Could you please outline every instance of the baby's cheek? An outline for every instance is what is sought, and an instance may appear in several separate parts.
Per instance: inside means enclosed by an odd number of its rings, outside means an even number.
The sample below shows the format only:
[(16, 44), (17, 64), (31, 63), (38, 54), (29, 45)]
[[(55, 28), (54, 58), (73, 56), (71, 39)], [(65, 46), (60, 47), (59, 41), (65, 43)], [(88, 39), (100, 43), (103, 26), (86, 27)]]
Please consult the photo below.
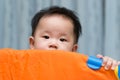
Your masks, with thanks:
[(36, 41), (35, 44), (36, 49), (41, 48), (41, 44), (42, 45), (40, 42)]
[(62, 50), (68, 51), (72, 51), (72, 46), (65, 44), (64, 44), (60, 46)]

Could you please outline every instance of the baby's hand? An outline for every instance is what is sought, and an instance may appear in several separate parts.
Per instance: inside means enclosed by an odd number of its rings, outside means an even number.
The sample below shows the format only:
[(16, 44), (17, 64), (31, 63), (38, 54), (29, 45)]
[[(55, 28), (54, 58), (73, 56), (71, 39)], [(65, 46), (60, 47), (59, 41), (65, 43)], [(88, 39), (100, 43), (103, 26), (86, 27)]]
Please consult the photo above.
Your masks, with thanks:
[(115, 60), (107, 56), (103, 56), (99, 54), (97, 56), (98, 58), (102, 58), (103, 60), (103, 62), (102, 67), (103, 65), (106, 70), (112, 69), (113, 71), (117, 65), (118, 66), (120, 63), (120, 62), (118, 62)]
[(120, 61), (118, 61), (118, 65), (120, 65)]

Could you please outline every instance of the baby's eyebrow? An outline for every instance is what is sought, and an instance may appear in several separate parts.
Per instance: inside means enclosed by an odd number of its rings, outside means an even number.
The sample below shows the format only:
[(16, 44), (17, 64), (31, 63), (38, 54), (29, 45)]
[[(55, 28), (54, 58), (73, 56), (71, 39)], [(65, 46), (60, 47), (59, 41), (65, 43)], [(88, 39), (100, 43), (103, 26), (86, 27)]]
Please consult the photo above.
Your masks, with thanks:
[(66, 36), (67, 36), (67, 33), (59, 33), (59, 35)]
[[(65, 32), (66, 33), (62, 32), (58, 32), (56, 33), (60, 36), (66, 36), (69, 35)], [(57, 34), (47, 30), (42, 33), (53, 34)]]
[(52, 33), (49, 31), (45, 31), (45, 33)]
[(49, 31), (44, 31), (41, 33), (45, 34), (45, 33), (49, 34), (53, 33)]

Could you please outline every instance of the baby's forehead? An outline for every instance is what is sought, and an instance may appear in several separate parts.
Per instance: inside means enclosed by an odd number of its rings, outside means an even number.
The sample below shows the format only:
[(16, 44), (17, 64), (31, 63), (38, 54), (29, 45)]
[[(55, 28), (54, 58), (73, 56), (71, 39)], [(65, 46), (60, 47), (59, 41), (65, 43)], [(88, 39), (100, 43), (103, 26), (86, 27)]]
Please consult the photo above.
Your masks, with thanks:
[(52, 17), (61, 17), (70, 21), (71, 21), (71, 22), (74, 26), (73, 21), (69, 16), (62, 14), (47, 14), (49, 15), (44, 15), (39, 21), (42, 19)]

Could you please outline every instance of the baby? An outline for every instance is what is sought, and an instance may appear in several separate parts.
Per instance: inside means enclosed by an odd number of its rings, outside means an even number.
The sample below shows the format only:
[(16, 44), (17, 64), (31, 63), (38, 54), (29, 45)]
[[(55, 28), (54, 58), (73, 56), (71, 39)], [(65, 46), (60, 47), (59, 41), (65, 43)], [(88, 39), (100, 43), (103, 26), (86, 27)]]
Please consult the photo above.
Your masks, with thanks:
[[(30, 47), (30, 49), (34, 49), (47, 50), (62, 50), (76, 52), (78, 48), (78, 41), (80, 34), (81, 36), (82, 31), (80, 22), (78, 18), (74, 13), (74, 12), (70, 10), (63, 7), (52, 6), (52, 7), (45, 9), (44, 9), (39, 12), (33, 17), (31, 25), (32, 25), (32, 34), (29, 39)], [(98, 58), (102, 58), (103, 60), (103, 66), (105, 66), (105, 69), (114, 69), (118, 64), (119, 63), (115, 60), (109, 57), (105, 56), (104, 57), (101, 55), (97, 55)]]

